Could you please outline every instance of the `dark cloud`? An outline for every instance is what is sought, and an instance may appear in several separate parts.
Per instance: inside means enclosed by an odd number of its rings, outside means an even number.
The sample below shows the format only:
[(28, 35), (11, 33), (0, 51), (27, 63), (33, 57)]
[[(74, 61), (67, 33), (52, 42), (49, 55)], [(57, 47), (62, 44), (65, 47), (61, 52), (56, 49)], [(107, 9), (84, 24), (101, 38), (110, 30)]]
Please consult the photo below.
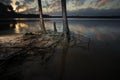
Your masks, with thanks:
[(68, 11), (68, 15), (73, 15), (86, 16), (119, 16), (120, 14), (120, 9), (113, 9), (103, 10), (99, 10), (91, 8), (86, 8), (88, 9), (82, 9), (75, 11)]
[(85, 0), (67, 0), (67, 2), (71, 2), (76, 5), (83, 5), (85, 2)]
[(9, 0), (0, 0), (1, 3), (8, 5), (11, 5), (9, 4), (13, 1)]
[[(73, 4), (73, 7), (71, 7), (69, 4), (68, 11), (68, 15), (81, 15), (79, 16), (84, 15), (82, 16), (87, 15), (91, 16), (94, 15), (92, 16), (97, 15), (95, 16), (104, 15), (120, 15), (120, 5), (119, 0), (66, 0), (67, 2), (68, 3)], [(38, 10), (38, 6), (37, 1), (39, 0), (0, 0), (0, 2), (4, 3), (5, 4), (9, 4), (14, 3), (12, 4), (13, 6), (14, 8), (15, 6), (14, 11), (16, 8), (19, 12), (19, 9), (22, 9), (27, 10), (22, 12), (26, 13), (33, 13), (34, 15), (35, 11), (37, 14), (36, 10)], [(51, 11), (47, 13), (49, 13), (60, 14), (61, 16), (61, 6), (60, 1), (62, 0), (42, 0), (42, 3), (44, 3), (43, 8), (48, 8), (48, 11)], [(71, 9), (71, 8), (75, 7), (73, 8), (75, 9)]]
[(27, 4), (32, 3), (38, 0), (24, 0), (24, 4)]

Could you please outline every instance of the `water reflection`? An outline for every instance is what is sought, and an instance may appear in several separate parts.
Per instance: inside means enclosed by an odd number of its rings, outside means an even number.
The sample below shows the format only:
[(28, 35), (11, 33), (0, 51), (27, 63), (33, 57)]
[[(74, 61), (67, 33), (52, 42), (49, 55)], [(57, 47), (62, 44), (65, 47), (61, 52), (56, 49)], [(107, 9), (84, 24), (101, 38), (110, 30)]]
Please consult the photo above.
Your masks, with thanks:
[(10, 23), (10, 25), (9, 25), (11, 28), (14, 27), (14, 24)]
[(20, 21), (22, 22), (17, 22), (17, 24), (15, 26), (15, 33), (20, 33), (33, 32), (41, 30), (40, 29), (39, 23), (37, 22), (32, 21), (34, 22), (24, 22)]
[(0, 35), (9, 34), (14, 33), (14, 29), (16, 22), (17, 21), (0, 21)]
[(64, 79), (65, 71), (66, 60), (69, 47), (70, 39), (69, 41), (67, 40), (62, 41), (64, 42), (63, 45), (63, 49), (61, 59), (61, 69), (60, 76), (59, 80), (63, 80)]
[[(90, 50), (87, 48), (80, 47), (84, 44), (81, 44), (81, 40), (79, 41), (71, 41), (71, 43), (65, 42), (64, 45), (58, 46), (53, 49), (49, 49), (51, 50), (47, 53), (45, 54), (42, 53), (38, 55), (35, 54), (34, 56), (33, 52), (41, 53), (36, 49), (30, 51), (32, 52), (28, 54), (33, 56), (21, 57), (25, 59), (26, 59), (20, 66), (16, 68), (11, 68), (16, 65), (12, 65), (10, 69), (10, 71), (14, 73), (14, 72), (16, 69), (19, 74), (19, 75), (18, 79), (20, 76), (26, 80), (42, 79), (42, 80), (46, 79), (57, 80), (55, 79), (66, 80), (70, 80), (77, 79), (77, 78), (81, 80), (87, 80), (91, 79), (96, 80), (109, 79), (107, 78), (114, 75), (112, 74), (116, 74), (117, 73), (113, 70), (115, 69), (119, 69), (118, 65), (117, 67), (117, 61), (119, 65), (120, 59), (119, 61), (120, 54), (119, 56), (120, 50), (120, 46), (119, 48), (120, 40), (120, 25), (119, 20), (117, 21), (111, 20), (111, 21), (87, 20), (79, 20), (75, 21), (69, 21), (69, 25), (71, 32), (71, 33), (79, 34), (77, 35), (73, 37), (79, 37), (78, 39), (82, 39), (82, 37), (80, 34), (82, 34), (88, 38), (92, 38), (91, 39), (92, 46), (90, 46)], [(12, 32), (15, 33), (22, 33), (38, 31), (40, 30), (39, 23), (39, 21), (20, 21), (16, 23), (16, 25), (12, 28)], [(53, 21), (46, 21), (45, 24), (47, 29), (50, 30), (54, 30), (53, 23)], [(58, 31), (61, 32), (63, 31), (62, 21), (56, 21), (56, 26)], [(9, 26), (12, 26), (12, 24), (9, 24)], [(74, 44), (76, 45), (78, 46), (74, 46)], [(10, 28), (9, 32), (11, 30)], [(91, 44), (86, 44), (89, 45)], [(19, 64), (19, 59), (18, 61)], [(16, 62), (17, 64), (17, 61), (15, 61)]]
[[(76, 33), (78, 34), (82, 34), (86, 35), (86, 36), (94, 39), (100, 41), (107, 41), (109, 39), (113, 40), (117, 40), (119, 37), (120, 31), (119, 31), (120, 29), (119, 24), (120, 26), (119, 21), (120, 20), (75, 20), (77, 21), (73, 20), (71, 21), (69, 21), (69, 26), (71, 31)], [(11, 22), (7, 23), (9, 22), (0, 23), (0, 30), (3, 30), (0, 33), (3, 34), (18, 33), (34, 32), (41, 30), (40, 28), (39, 21), (29, 20), (31, 21), (18, 21), (15, 23), (16, 22)], [(45, 22), (45, 26), (47, 30), (51, 30), (54, 31), (54, 21), (56, 22), (56, 27), (58, 31), (58, 32), (62, 32), (63, 30), (63, 28), (62, 21), (59, 20), (55, 21), (56, 20), (52, 21), (47, 21)], [(3, 26), (5, 27), (2, 27)]]
[[(119, 33), (120, 27), (119, 28), (120, 23), (119, 25), (119, 20), (117, 21), (112, 20), (108, 21), (103, 21), (105, 20), (101, 21), (102, 20), (98, 21), (100, 20), (95, 21), (97, 20), (93, 21), (95, 20), (89, 21), (91, 20), (87, 20), (81, 21), (83, 20), (78, 20), (76, 21), (69, 21), (69, 26), (71, 31), (76, 33), (79, 34), (83, 34), (87, 36), (88, 37), (95, 39), (99, 41), (105, 41), (109, 39), (116, 40), (120, 37), (119, 36), (120, 31)], [(27, 22), (18, 22), (15, 26), (15, 33), (22, 33), (38, 31), (40, 30), (39, 21), (27, 21), (29, 22), (25, 21)], [(54, 28), (53, 25), (54, 27), (53, 21), (46, 21), (45, 24), (47, 30), (52, 30), (53, 32)], [(62, 21), (56, 21), (56, 27), (58, 31), (58, 32), (62, 32), (63, 30), (63, 28)]]
[(76, 33), (80, 33), (81, 35), (81, 33), (87, 36), (88, 37), (93, 38), (91, 39), (95, 39), (99, 41), (107, 41), (108, 39), (117, 40), (117, 38), (119, 38), (120, 31), (119, 33), (119, 29), (120, 30), (119, 24), (120, 26), (119, 21), (101, 21), (97, 20), (99, 21), (83, 21), (85, 22), (81, 21), (75, 21), (77, 22), (73, 21), (70, 21), (69, 25), (71, 30), (72, 31)]
[(24, 23), (17, 23), (15, 26), (15, 33), (21, 33), (21, 31), (24, 32), (24, 30), (28, 28), (28, 25)]

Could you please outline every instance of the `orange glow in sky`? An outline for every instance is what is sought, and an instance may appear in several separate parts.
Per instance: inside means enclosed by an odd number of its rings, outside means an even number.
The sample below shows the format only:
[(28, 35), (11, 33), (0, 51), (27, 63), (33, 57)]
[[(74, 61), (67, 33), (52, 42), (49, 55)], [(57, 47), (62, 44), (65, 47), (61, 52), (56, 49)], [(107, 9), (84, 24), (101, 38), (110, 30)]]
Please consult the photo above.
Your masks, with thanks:
[(17, 7), (16, 2), (16, 0), (12, 0), (11, 6), (12, 5), (14, 11), (15, 11)]

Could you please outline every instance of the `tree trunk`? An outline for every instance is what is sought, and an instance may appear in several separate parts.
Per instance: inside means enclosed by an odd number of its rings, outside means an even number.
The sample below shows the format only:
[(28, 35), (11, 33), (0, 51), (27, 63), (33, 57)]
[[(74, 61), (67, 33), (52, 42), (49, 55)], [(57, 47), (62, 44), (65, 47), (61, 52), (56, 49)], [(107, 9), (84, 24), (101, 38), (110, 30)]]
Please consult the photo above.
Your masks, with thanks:
[(63, 30), (65, 35), (65, 39), (66, 37), (69, 41), (70, 37), (70, 33), (68, 25), (67, 14), (66, 4), (66, 0), (61, 0), (61, 5), (62, 3), (61, 7), (62, 5), (62, 10), (63, 22)]
[(44, 32), (42, 33), (46, 33), (46, 31), (43, 18), (42, 5), (42, 4), (41, 0), (38, 0), (39, 9), (40, 17), (40, 24), (41, 30)]
[(53, 22), (54, 28), (54, 32), (57, 32), (56, 23), (57, 22)]

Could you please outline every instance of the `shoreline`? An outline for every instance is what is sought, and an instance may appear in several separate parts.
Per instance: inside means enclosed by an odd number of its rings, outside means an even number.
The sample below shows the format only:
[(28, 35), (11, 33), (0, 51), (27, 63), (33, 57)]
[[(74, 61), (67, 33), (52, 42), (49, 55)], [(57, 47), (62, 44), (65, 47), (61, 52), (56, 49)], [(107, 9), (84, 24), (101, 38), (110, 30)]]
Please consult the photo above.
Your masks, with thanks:
[[(11, 19), (13, 18), (9, 18), (7, 19), (0, 19), (0, 22), (4, 22), (11, 21), (11, 22), (18, 21), (39, 21), (41, 19), (37, 18), (17, 18)], [(120, 20), (120, 18), (68, 18), (68, 20)], [(62, 18), (44, 18), (44, 20), (62, 20)]]

